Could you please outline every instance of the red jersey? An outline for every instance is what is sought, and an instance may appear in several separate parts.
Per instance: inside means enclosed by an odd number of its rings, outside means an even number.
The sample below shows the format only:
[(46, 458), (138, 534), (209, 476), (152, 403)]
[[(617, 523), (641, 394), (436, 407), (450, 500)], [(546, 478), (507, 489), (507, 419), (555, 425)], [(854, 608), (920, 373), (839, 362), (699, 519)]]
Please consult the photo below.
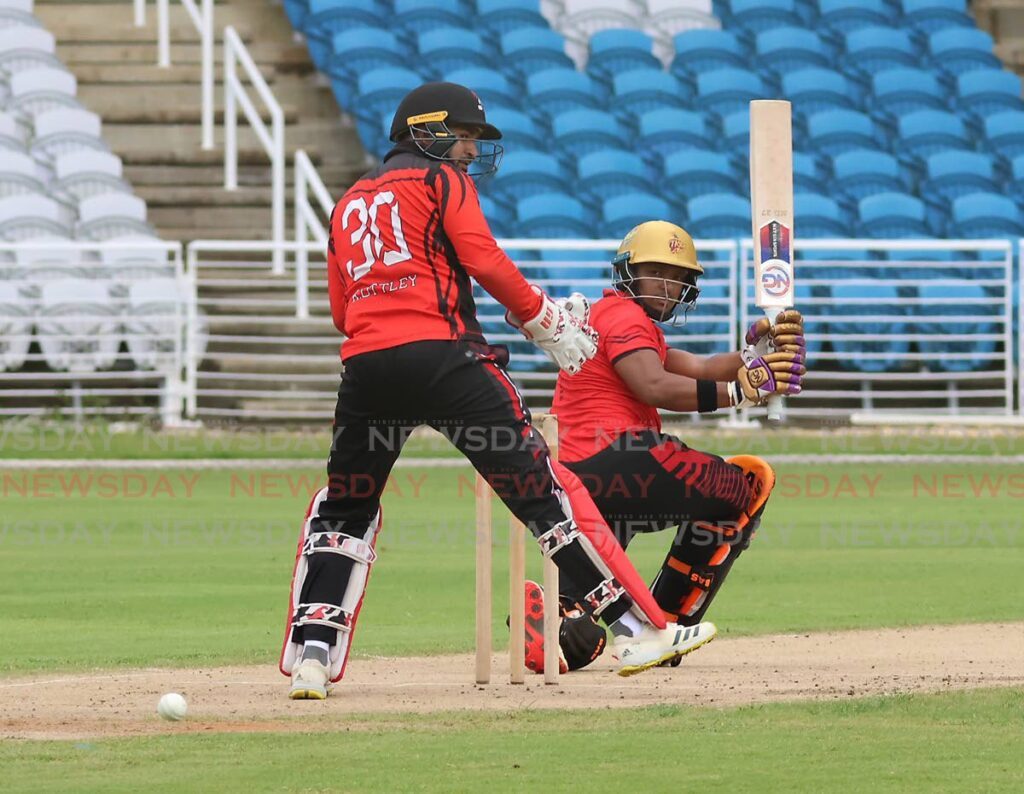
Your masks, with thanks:
[(470, 276), (518, 318), (532, 318), (540, 309), (541, 299), (496, 243), (483, 215), (474, 182), (455, 167), (427, 158), (416, 149), (399, 144), (388, 154), (382, 164), (355, 183), (338, 202), (331, 216), (327, 264), (330, 305), (335, 326), (348, 337), (342, 348), (342, 358), (422, 340), (485, 341), (478, 323)]
[(661, 424), (657, 409), (644, 403), (636, 397), (615, 370), (614, 363), (627, 354), (643, 349), (655, 350), (664, 365), (668, 350), (663, 333), (636, 302), (616, 291), (609, 289), (604, 291), (604, 297), (591, 306), (589, 323), (600, 335), (599, 348), (596, 356), (584, 364), (581, 371), (575, 375), (559, 374), (556, 386), (552, 411), (559, 419), (559, 459), (571, 462), (586, 459), (605, 448), (624, 431), (650, 429), (660, 432)]

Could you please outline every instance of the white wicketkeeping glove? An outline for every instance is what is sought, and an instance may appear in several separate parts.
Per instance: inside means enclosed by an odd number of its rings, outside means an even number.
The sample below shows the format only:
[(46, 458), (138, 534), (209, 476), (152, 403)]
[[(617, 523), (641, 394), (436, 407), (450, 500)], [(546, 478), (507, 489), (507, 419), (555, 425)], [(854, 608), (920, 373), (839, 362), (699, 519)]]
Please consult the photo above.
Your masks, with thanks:
[[(536, 285), (531, 285), (532, 289), (542, 297), (542, 304), (539, 312), (532, 318), (522, 321), (507, 312), (505, 320), (518, 329), (531, 341), (540, 347), (559, 368), (571, 374), (579, 372), (583, 364), (597, 353), (598, 333), (585, 322), (577, 319), (578, 306), (573, 309), (554, 301)], [(579, 294), (573, 294), (566, 302), (572, 301)], [(589, 315), (589, 304), (585, 313)]]

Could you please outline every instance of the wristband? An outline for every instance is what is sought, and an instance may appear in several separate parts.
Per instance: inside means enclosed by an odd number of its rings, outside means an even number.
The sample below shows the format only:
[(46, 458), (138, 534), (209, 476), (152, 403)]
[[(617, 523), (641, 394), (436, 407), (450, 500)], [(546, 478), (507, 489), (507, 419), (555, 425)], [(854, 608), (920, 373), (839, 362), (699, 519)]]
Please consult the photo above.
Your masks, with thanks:
[(716, 411), (719, 407), (718, 402), (717, 385), (716, 381), (700, 379), (697, 382), (697, 410), (701, 413), (707, 413)]

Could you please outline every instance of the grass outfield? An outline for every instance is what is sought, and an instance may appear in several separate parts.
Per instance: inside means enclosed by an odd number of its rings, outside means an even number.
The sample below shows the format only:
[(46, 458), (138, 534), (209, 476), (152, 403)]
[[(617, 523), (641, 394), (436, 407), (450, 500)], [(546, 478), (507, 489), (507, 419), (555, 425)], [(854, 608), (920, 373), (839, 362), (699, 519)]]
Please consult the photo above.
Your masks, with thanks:
[(199, 734), (82, 742), (9, 742), (0, 746), (5, 791), (63, 791), (73, 779), (75, 791), (489, 791), (585, 791), (593, 788), (635, 791), (692, 791), (716, 789), (767, 792), (901, 792), (1020, 791), (1024, 786), (1024, 770), (1018, 760), (1024, 690), (999, 689), (926, 696), (903, 696), (821, 704), (775, 704), (718, 711), (677, 707), (606, 711), (596, 720), (593, 712), (533, 712), (356, 718), (341, 733), (289, 734)]
[[(5, 592), (0, 635), (18, 639), (0, 658), (0, 673), (97, 667), (271, 662), (278, 654), (297, 532), (309, 491), (319, 483), (319, 469), (250, 472), (83, 470), (0, 470), (0, 576)], [(739, 563), (710, 614), (726, 635), (1021, 619), (1024, 615), (1018, 587), (1024, 558), (1020, 505), (1024, 492), (1024, 476), (1007, 467), (936, 465), (786, 465), (754, 546)], [(473, 496), (468, 469), (405, 469), (396, 471), (385, 498), (385, 525), (355, 648), (356, 655), (438, 653), (470, 650), (473, 640)], [(662, 533), (639, 538), (630, 551), (643, 575), (654, 576), (670, 538)], [(498, 572), (495, 584), (495, 638), (503, 639), (507, 587)], [(500, 541), (494, 570), (508, 570)], [(539, 572), (539, 554), (529, 553), (530, 564)]]

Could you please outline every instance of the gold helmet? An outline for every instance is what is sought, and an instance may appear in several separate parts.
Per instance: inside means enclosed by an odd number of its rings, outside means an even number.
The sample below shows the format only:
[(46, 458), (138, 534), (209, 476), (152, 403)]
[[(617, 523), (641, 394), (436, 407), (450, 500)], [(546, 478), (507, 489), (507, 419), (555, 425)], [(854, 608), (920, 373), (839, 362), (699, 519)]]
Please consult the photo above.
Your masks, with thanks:
[[(638, 224), (624, 237), (612, 262), (614, 274), (613, 287), (632, 296), (654, 320), (662, 322), (671, 318), (680, 303), (688, 310), (693, 306), (699, 294), (696, 279), (704, 273), (698, 261), (694, 243), (690, 235), (681, 227), (666, 221), (654, 220)], [(670, 299), (670, 306), (663, 310), (654, 310), (644, 299), (662, 299), (668, 296), (666, 291), (661, 295), (650, 295), (638, 294), (632, 285), (637, 278), (634, 267), (643, 263), (658, 263), (678, 268), (683, 271), (679, 280), (663, 279), (665, 290), (669, 282), (682, 284), (683, 288), (678, 299)]]

